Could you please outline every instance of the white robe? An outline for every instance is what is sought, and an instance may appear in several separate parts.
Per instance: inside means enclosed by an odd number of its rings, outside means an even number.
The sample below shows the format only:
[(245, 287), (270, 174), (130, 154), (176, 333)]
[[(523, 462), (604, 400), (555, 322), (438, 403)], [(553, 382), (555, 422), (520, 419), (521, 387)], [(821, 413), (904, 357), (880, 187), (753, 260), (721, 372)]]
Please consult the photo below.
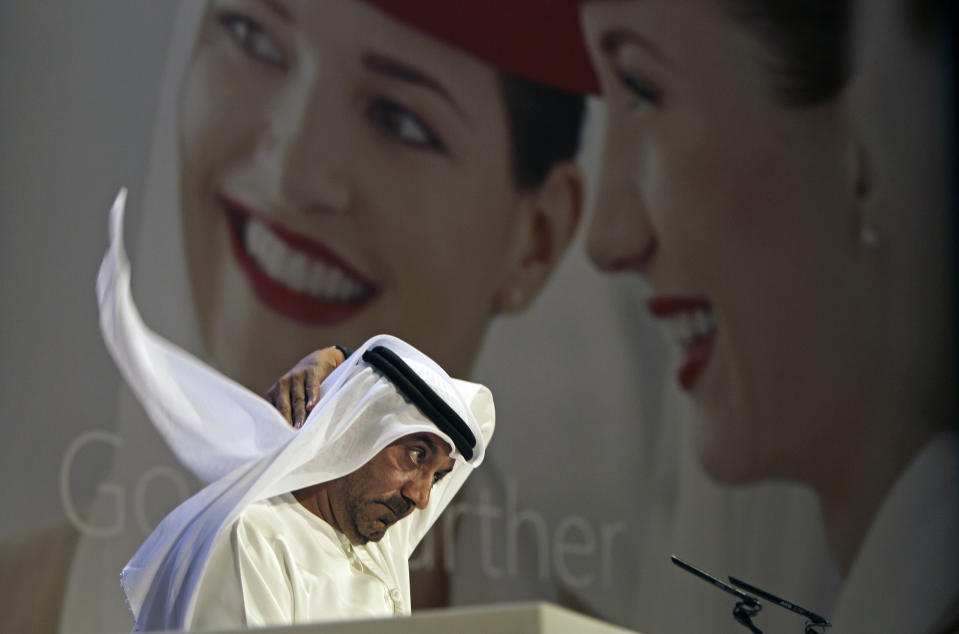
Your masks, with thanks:
[(414, 546), (408, 542), (409, 534), (398, 526), (391, 528), (380, 542), (355, 546), (340, 532), (302, 506), (290, 493), (251, 504), (216, 541), (197, 589), (197, 604), (189, 628), (223, 628), (394, 616), (410, 613), (408, 566), (404, 555)]

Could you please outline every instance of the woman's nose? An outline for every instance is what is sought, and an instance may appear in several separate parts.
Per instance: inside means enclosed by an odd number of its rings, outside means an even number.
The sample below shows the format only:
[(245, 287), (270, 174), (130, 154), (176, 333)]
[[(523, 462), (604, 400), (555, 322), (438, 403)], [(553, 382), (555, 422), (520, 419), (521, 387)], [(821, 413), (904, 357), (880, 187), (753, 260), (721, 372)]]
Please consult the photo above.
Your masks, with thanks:
[(265, 168), (274, 174), (275, 185), (283, 199), (306, 211), (329, 212), (343, 212), (349, 205), (350, 189), (347, 171), (350, 128), (348, 124), (348, 111), (340, 106), (345, 88), (335, 77), (328, 77), (315, 73), (313, 77), (298, 76), (291, 78), (275, 100), (268, 118), (268, 126), (261, 145), (262, 158), (267, 164)]
[(606, 272), (635, 271), (643, 273), (657, 251), (658, 239), (649, 218), (643, 197), (634, 177), (634, 172), (638, 167), (628, 151), (607, 135), (605, 151), (601, 161), (593, 203), (593, 213), (586, 239), (586, 249), (590, 258), (597, 267)]

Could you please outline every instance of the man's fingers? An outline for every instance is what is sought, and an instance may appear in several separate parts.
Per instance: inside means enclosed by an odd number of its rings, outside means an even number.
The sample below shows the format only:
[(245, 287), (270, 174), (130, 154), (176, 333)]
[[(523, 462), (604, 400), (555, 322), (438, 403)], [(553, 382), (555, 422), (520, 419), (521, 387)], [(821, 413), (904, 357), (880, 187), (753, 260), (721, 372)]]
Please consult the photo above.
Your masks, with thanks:
[(282, 377), (267, 393), (267, 398), (281, 414), (285, 420), (291, 423), (293, 422), (291, 409), (289, 387), (289, 381), (286, 377)]
[(319, 399), (320, 393), (320, 387), (323, 377), (317, 372), (315, 368), (311, 367), (307, 371), (305, 383), (306, 399), (306, 410), (308, 414), (315, 406)]
[(335, 347), (331, 346), (315, 352), (310, 357), (310, 363), (307, 369), (306, 386), (307, 403), (306, 408), (307, 414), (315, 407), (321, 395), (321, 384), (345, 359), (344, 353)]
[(294, 376), (290, 386), (290, 395), (293, 418), (292, 420), (294, 428), (300, 428), (304, 422), (306, 417), (306, 400), (305, 387), (306, 377), (302, 375)]
[(308, 415), (318, 402), (321, 394), (320, 385), (339, 364), (345, 360), (343, 352), (334, 347), (329, 347), (310, 354), (300, 360), (292, 370), (279, 379), (275, 385), (268, 391), (267, 398), (291, 425), (298, 429), (304, 424)]

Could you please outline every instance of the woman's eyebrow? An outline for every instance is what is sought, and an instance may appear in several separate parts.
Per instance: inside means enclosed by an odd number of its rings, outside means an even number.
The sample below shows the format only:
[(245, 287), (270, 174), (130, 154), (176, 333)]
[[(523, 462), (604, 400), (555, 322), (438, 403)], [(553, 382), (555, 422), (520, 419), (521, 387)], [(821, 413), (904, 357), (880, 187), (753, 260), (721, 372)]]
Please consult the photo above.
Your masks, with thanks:
[(628, 29), (618, 28), (613, 28), (603, 33), (600, 40), (600, 44), (603, 51), (610, 57), (615, 57), (621, 48), (625, 45), (635, 45), (643, 49), (652, 57), (664, 65), (668, 65), (668, 61), (663, 54), (662, 50), (654, 43), (640, 34)]
[(287, 22), (293, 22), (293, 17), (290, 11), (280, 2), (276, 0), (260, 0), (261, 3), (274, 13)]
[(428, 89), (442, 97), (462, 118), (468, 119), (464, 111), (444, 86), (438, 81), (426, 73), (394, 58), (372, 51), (363, 55), (363, 65), (369, 70), (375, 73), (411, 83)]

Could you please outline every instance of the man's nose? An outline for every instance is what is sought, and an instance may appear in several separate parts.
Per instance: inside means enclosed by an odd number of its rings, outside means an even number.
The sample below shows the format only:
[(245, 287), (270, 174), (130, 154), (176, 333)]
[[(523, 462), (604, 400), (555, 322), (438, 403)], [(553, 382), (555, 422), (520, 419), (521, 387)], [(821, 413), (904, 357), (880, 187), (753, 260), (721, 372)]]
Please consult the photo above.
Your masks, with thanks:
[(409, 481), (403, 490), (403, 496), (418, 509), (423, 510), (428, 505), (433, 482), (432, 475), (424, 475), (416, 477)]
[(342, 212), (348, 207), (350, 196), (348, 165), (351, 130), (349, 112), (344, 106), (345, 100), (340, 98), (345, 88), (335, 76), (327, 76), (318, 71), (309, 76), (292, 78), (274, 101), (260, 148), (266, 169), (274, 174), (274, 185), (283, 199), (306, 211), (327, 212)]

